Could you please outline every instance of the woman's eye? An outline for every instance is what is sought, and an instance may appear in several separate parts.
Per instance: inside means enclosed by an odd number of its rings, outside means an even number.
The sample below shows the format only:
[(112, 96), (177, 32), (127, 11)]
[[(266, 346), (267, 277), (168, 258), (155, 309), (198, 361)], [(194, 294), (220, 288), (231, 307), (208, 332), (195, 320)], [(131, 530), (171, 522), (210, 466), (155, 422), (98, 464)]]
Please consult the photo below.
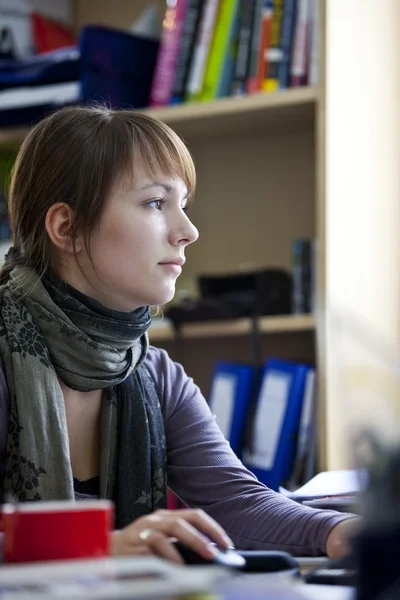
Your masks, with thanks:
[(161, 210), (163, 205), (165, 202), (165, 200), (163, 199), (155, 199), (149, 202), (148, 202), (147, 206)]

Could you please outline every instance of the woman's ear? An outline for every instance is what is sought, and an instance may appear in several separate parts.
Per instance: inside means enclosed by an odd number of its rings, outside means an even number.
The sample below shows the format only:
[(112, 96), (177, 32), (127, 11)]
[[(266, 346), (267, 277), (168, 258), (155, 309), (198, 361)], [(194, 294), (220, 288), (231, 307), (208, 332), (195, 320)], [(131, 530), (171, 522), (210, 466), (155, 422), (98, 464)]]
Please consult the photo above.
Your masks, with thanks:
[[(74, 212), (71, 207), (64, 203), (56, 203), (50, 207), (46, 215), (45, 224), (46, 230), (52, 242), (57, 248), (70, 254), (74, 254), (74, 244), (70, 234), (74, 220)], [(75, 251), (78, 252), (82, 249), (82, 244), (79, 235), (75, 240)]]

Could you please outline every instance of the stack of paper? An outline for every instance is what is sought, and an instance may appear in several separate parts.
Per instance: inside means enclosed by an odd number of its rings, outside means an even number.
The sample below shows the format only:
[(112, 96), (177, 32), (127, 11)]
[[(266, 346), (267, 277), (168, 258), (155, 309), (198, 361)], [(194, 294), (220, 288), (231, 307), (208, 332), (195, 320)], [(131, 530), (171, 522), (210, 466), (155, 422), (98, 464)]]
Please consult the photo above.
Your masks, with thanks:
[(343, 507), (348, 508), (356, 504), (359, 493), (365, 488), (366, 480), (366, 476), (365, 472), (356, 470), (339, 470), (333, 471), (321, 472), (300, 488), (294, 491), (289, 491), (281, 487), (279, 490), (282, 494), (292, 499), (316, 508), (339, 508)]
[(103, 600), (120, 599), (139, 600), (160, 598), (164, 599), (182, 597), (186, 595), (196, 597), (211, 591), (230, 574), (224, 567), (210, 566), (192, 566), (188, 567), (176, 565), (155, 557), (128, 557), (87, 560), (61, 561), (0, 566), (0, 598), (10, 600), (50, 600), (56, 598), (62, 599)]

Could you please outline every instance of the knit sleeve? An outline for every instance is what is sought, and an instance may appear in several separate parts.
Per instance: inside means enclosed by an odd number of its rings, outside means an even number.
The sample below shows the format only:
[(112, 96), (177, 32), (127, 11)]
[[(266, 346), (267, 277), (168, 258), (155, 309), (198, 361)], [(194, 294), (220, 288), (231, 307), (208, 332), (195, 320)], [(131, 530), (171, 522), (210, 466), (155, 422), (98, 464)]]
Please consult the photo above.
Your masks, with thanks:
[(318, 510), (303, 506), (271, 490), (261, 483), (238, 459), (223, 436), (200, 390), (186, 374), (181, 365), (173, 362), (165, 351), (151, 347), (146, 364), (155, 381), (162, 404), (166, 429), (169, 485), (189, 506), (202, 508), (224, 527), (238, 549), (252, 549), (283, 550), (296, 555), (324, 555), (327, 537), (333, 527), (343, 520), (353, 516), (330, 511)]

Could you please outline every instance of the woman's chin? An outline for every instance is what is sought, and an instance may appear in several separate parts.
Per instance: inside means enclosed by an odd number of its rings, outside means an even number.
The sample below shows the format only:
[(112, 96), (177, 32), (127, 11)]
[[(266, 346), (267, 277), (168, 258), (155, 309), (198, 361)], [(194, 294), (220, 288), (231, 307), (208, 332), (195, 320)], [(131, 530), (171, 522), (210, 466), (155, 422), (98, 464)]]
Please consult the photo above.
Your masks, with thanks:
[(167, 304), (174, 298), (175, 294), (175, 285), (174, 288), (169, 290), (165, 290), (161, 293), (156, 295), (154, 295), (153, 301), (149, 303), (149, 305), (154, 306), (161, 306)]

